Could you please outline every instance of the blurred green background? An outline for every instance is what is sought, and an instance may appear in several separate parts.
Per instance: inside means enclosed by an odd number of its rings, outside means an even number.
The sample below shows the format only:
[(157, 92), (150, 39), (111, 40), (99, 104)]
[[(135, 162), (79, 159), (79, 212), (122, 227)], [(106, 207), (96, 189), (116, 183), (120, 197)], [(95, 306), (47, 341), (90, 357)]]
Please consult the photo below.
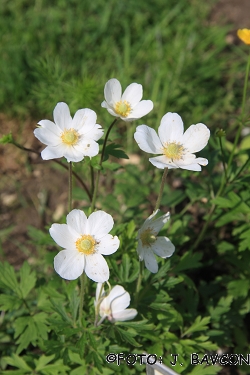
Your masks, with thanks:
[(244, 74), (241, 65), (245, 52), (233, 51), (235, 46), (226, 44), (226, 34), (229, 28), (215, 25), (209, 22), (210, 12), (215, 2), (202, 2), (198, 0), (149, 0), (145, 1), (131, 0), (126, 1), (78, 0), (2, 0), (0, 4), (0, 54), (1, 58), (0, 81), (0, 110), (13, 116), (31, 116), (38, 120), (43, 116), (51, 116), (52, 111), (57, 102), (66, 101), (73, 112), (79, 108), (90, 107), (102, 114), (102, 120), (110, 121), (104, 110), (99, 107), (103, 97), (103, 87), (107, 80), (114, 77), (121, 81), (124, 88), (132, 82), (142, 83), (144, 90), (144, 98), (153, 100), (155, 106), (153, 111), (147, 118), (148, 125), (152, 125), (152, 119), (158, 123), (162, 116), (168, 111), (181, 113), (189, 123), (214, 121), (221, 126), (228, 120), (228, 114), (238, 108), (237, 80)]

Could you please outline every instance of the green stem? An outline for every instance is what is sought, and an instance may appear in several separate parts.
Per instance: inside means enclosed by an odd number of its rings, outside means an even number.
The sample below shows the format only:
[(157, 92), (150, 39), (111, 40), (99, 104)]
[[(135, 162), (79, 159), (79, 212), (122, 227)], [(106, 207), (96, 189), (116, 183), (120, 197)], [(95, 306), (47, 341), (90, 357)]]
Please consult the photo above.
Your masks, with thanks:
[[(200, 243), (203, 239), (209, 225), (211, 221), (212, 216), (217, 205), (213, 204), (210, 209), (206, 222), (198, 236), (193, 246), (191, 246), (191, 250), (194, 250)], [(220, 187), (218, 191), (213, 199), (214, 199), (220, 196), (223, 192), (226, 185), (226, 181), (224, 177), (225, 176), (223, 176)]]
[(227, 170), (225, 162), (225, 157), (223, 148), (222, 143), (222, 137), (219, 137), (219, 142), (222, 156), (222, 160), (225, 177), (225, 180), (228, 181)]
[(241, 115), (240, 115), (238, 131), (237, 131), (232, 151), (229, 158), (228, 165), (228, 171), (231, 166), (235, 152), (235, 150), (238, 144), (239, 139), (244, 121), (245, 111), (246, 98), (248, 81), (250, 65), (250, 49), (249, 51), (248, 61), (247, 64), (245, 78), (243, 92), (242, 104), (241, 109)]
[(165, 168), (164, 171), (162, 178), (160, 189), (159, 195), (158, 197), (154, 211), (154, 212), (159, 209), (163, 193), (165, 182), (166, 177), (168, 172), (168, 168)]
[(79, 314), (79, 320), (80, 328), (82, 325), (82, 316), (84, 301), (84, 297), (85, 291), (84, 287), (86, 283), (86, 275), (84, 271), (80, 277), (80, 282), (81, 286), (80, 291), (80, 297)]
[(94, 178), (94, 169), (91, 165), (90, 167), (91, 181), (91, 193), (93, 198), (94, 190), (95, 183)]
[[(88, 196), (90, 201), (91, 201), (91, 195), (88, 189), (88, 188), (84, 182), (79, 176), (76, 172), (73, 171), (72, 173), (73, 175), (82, 186), (84, 189)], [(18, 148), (24, 151), (31, 152), (40, 155), (41, 153), (35, 150), (28, 148), (22, 146), (14, 141), (11, 143), (16, 146)], [(50, 160), (58, 164), (64, 168), (64, 169), (68, 170), (68, 166), (61, 162), (55, 159), (52, 159)]]
[(72, 209), (72, 162), (69, 162), (69, 188), (68, 203), (68, 207), (69, 213)]
[(141, 288), (142, 278), (144, 267), (144, 263), (143, 261), (139, 261), (140, 265), (139, 273), (137, 281), (135, 297), (135, 301), (136, 305), (138, 305), (139, 295), (140, 290)]
[(250, 160), (250, 159), (249, 157), (240, 169), (236, 174), (232, 180), (230, 180), (230, 183), (233, 183), (242, 172), (247, 166), (249, 164)]
[(104, 140), (102, 151), (99, 163), (99, 168), (97, 172), (95, 184), (94, 190), (91, 207), (91, 212), (93, 212), (95, 208), (96, 200), (98, 192), (98, 190), (100, 175), (101, 169), (104, 157), (106, 145), (108, 140), (108, 137), (113, 126), (117, 120), (116, 118), (111, 124), (109, 127)]

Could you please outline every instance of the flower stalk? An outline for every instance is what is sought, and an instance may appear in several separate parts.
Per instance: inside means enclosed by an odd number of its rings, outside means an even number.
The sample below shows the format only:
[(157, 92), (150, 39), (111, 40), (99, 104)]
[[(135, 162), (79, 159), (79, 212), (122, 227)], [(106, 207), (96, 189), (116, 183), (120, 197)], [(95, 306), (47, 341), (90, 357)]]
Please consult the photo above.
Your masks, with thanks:
[(168, 168), (165, 168), (163, 174), (161, 183), (160, 188), (159, 194), (157, 200), (155, 207), (154, 212), (158, 210), (160, 206), (161, 201), (163, 193), (165, 182), (168, 172)]
[(99, 168), (97, 171), (96, 179), (94, 189), (91, 206), (91, 213), (94, 212), (95, 208), (98, 191), (100, 175), (102, 165), (104, 157), (106, 145), (107, 145), (108, 138), (113, 126), (116, 123), (117, 119), (115, 119), (111, 124), (109, 127), (105, 137), (104, 140), (102, 151), (99, 163)]
[(72, 162), (69, 162), (69, 185), (68, 202), (68, 211), (70, 212), (72, 209)]

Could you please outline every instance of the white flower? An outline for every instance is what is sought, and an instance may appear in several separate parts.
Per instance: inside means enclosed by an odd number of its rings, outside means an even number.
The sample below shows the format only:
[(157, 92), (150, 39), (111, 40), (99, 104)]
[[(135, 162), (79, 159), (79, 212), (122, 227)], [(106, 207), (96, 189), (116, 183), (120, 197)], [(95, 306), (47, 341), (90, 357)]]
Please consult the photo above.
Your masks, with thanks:
[(112, 254), (119, 248), (119, 240), (117, 236), (114, 237), (108, 233), (112, 228), (114, 223), (112, 216), (102, 211), (93, 212), (88, 219), (82, 210), (74, 209), (66, 217), (67, 224), (53, 224), (50, 229), (50, 235), (59, 246), (65, 248), (56, 255), (54, 259), (54, 267), (56, 272), (63, 278), (69, 280), (73, 280), (79, 277), (84, 271), (88, 277), (96, 282), (106, 282), (109, 278), (109, 269), (106, 261), (101, 254), (106, 255)]
[(107, 109), (110, 114), (116, 117), (120, 117), (123, 121), (132, 121), (140, 118), (144, 116), (150, 112), (153, 108), (153, 102), (150, 100), (145, 100), (141, 101), (143, 93), (142, 85), (135, 83), (130, 84), (125, 90), (123, 94), (120, 82), (114, 78), (108, 81), (105, 85), (104, 92), (105, 101), (101, 102), (101, 106)]
[(137, 315), (137, 309), (127, 309), (130, 303), (130, 297), (129, 293), (125, 291), (123, 287), (119, 285), (114, 286), (111, 290), (108, 295), (103, 291), (101, 294), (102, 283), (97, 283), (96, 294), (95, 307), (97, 307), (99, 311), (99, 315), (101, 316), (101, 320), (99, 321), (98, 325), (107, 317), (111, 322), (131, 320)]
[(137, 127), (134, 137), (139, 146), (143, 151), (154, 154), (160, 154), (162, 155), (148, 159), (152, 164), (158, 168), (162, 169), (167, 168), (179, 168), (197, 171), (202, 170), (200, 165), (204, 166), (208, 164), (208, 160), (204, 158), (197, 158), (193, 153), (201, 150), (206, 146), (211, 133), (205, 124), (199, 123), (195, 125), (191, 125), (183, 135), (184, 129), (182, 119), (177, 113), (169, 112), (163, 116), (158, 131), (159, 137), (155, 130), (145, 125), (141, 125)]
[(144, 260), (146, 268), (152, 273), (156, 273), (158, 270), (158, 265), (154, 254), (158, 255), (159, 257), (166, 258), (171, 256), (174, 252), (175, 248), (171, 241), (166, 237), (161, 236), (157, 237), (158, 233), (170, 217), (169, 213), (163, 215), (155, 220), (155, 217), (159, 210), (156, 210), (153, 214), (148, 217), (138, 232), (138, 243), (137, 252), (139, 256), (140, 261)]
[(103, 135), (103, 131), (100, 125), (96, 124), (97, 114), (92, 110), (87, 108), (78, 110), (75, 114), (74, 118), (71, 117), (68, 105), (62, 102), (56, 105), (53, 113), (54, 119), (54, 123), (49, 120), (42, 120), (38, 123), (39, 127), (34, 130), (34, 135), (43, 143), (48, 146), (41, 152), (41, 157), (45, 160), (64, 157), (66, 158), (68, 162), (79, 162), (86, 156), (92, 157), (98, 154), (99, 150), (99, 146), (97, 142)]

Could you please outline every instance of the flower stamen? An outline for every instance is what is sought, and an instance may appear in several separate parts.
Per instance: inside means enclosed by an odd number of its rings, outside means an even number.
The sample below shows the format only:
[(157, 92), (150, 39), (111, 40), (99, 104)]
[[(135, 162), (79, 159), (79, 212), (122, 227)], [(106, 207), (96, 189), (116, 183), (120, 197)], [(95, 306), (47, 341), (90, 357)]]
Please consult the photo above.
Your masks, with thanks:
[(62, 134), (61, 135), (62, 142), (66, 144), (67, 145), (71, 145), (69, 146), (75, 145), (78, 141), (80, 136), (78, 132), (74, 129), (70, 128), (72, 129), (68, 129), (64, 130)]
[(76, 247), (78, 251), (85, 254), (85, 255), (89, 255), (95, 253), (95, 248), (96, 242), (92, 236), (90, 235), (82, 235), (76, 242)]
[(117, 114), (121, 116), (126, 118), (131, 113), (132, 109), (130, 103), (125, 100), (123, 102), (122, 100), (120, 101), (115, 103), (115, 105), (114, 109)]
[(156, 236), (151, 228), (147, 228), (146, 230), (141, 233), (140, 237), (143, 246), (151, 246), (156, 240)]
[(163, 149), (163, 154), (170, 159), (175, 160), (173, 159), (178, 160), (182, 159), (185, 148), (179, 143), (173, 142), (169, 142), (171, 143), (166, 143), (164, 148)]

